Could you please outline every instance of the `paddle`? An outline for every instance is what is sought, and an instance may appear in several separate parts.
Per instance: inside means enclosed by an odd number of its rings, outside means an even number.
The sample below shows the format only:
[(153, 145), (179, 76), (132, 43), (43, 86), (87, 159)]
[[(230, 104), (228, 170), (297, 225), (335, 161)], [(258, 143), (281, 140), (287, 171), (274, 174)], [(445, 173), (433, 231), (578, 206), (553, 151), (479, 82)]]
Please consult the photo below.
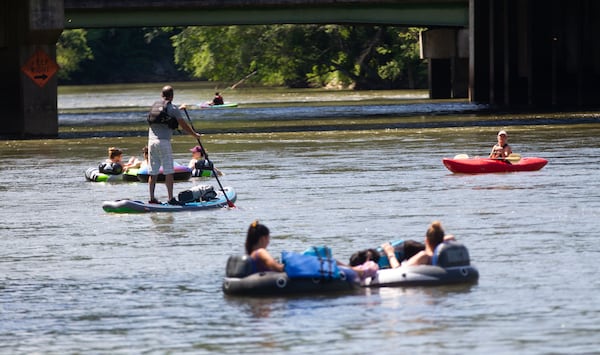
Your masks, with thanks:
[[(258, 73), (257, 72), (256, 70), (247, 75), (245, 77), (238, 81), (234, 84), (224, 89), (223, 92), (230, 89), (236, 89), (237, 86), (241, 84), (249, 78), (254, 75)], [(219, 87), (215, 87), (215, 91), (217, 91)]]
[(503, 161), (510, 164), (519, 162), (521, 160), (521, 156), (520, 154), (512, 153), (507, 157), (505, 158), (495, 158), (493, 159)]
[[(257, 72), (256, 70), (246, 76), (242, 79), (237, 82), (229, 87), (229, 88), (234, 89), (239, 85), (243, 83), (246, 80), (252, 76), (258, 73)], [(228, 89), (227, 87), (226, 89)]]
[[(209, 159), (208, 155), (201, 142), (199, 138), (198, 137), (197, 141), (200, 147), (205, 158), (209, 163), (212, 169), (212, 172), (220, 188), (223, 193), (229, 207), (232, 208), (236, 208), (236, 207), (233, 202), (229, 199), (218, 177), (218, 175), (214, 168), (214, 164), (211, 163)], [(195, 132), (195, 129), (188, 113), (186, 109), (184, 108), (183, 110), (190, 124), (190, 126)]]
[[(508, 156), (509, 157), (503, 158), (494, 158), (494, 159), (508, 162), (513, 163), (519, 162), (521, 159), (521, 155), (519, 154), (513, 153)], [(456, 160), (465, 159), (469, 159), (469, 156), (466, 154), (458, 154), (454, 156), (455, 161)]]
[(521, 160), (521, 156), (520, 154), (512, 153), (504, 160), (510, 161), (508, 162), (514, 163), (519, 162)]

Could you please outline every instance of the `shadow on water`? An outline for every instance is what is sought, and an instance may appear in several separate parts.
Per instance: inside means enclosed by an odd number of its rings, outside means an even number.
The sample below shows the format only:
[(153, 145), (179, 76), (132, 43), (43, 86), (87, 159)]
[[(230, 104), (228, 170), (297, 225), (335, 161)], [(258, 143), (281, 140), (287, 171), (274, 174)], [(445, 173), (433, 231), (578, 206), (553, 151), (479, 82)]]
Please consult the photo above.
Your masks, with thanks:
[[(215, 83), (195, 82), (173, 83), (176, 90), (174, 104), (179, 105), (185, 103), (195, 126), (203, 133), (210, 134), (227, 133), (253, 133), (401, 129), (471, 127), (589, 123), (599, 123), (600, 119), (596, 112), (521, 111), (516, 112), (500, 111), (487, 105), (470, 103), (465, 100), (430, 100), (426, 90), (402, 90), (368, 91), (313, 89), (294, 89), (259, 87), (246, 87), (222, 91), (226, 101), (239, 103), (238, 107), (229, 109), (201, 109), (199, 104), (213, 97)], [(161, 84), (144, 84), (59, 87), (58, 107), (59, 111), (59, 138), (122, 137), (141, 137), (147, 134), (146, 116), (151, 103), (157, 99)]]
[[(296, 106), (280, 107), (240, 108), (216, 110), (188, 110), (195, 127), (205, 134), (234, 133), (304, 132), (321, 131), (402, 129), (513, 126), (600, 123), (600, 115), (589, 113), (505, 114), (499, 115), (492, 113), (488, 106), (461, 102), (429, 102), (425, 103), (413, 103), (378, 105), (343, 105), (333, 104), (329, 106)], [(145, 136), (147, 132), (145, 120), (146, 111), (126, 111), (124, 112), (104, 112), (62, 113), (59, 117), (60, 132), (58, 138), (125, 137)]]

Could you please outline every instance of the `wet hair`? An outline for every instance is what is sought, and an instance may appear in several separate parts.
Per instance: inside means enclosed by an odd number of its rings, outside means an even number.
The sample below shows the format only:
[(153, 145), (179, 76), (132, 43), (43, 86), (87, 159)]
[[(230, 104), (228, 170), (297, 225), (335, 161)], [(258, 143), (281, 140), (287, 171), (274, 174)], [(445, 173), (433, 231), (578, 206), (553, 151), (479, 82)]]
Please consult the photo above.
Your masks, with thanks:
[(148, 147), (149, 146), (144, 146), (142, 149), (142, 150), (143, 155), (148, 155), (149, 150)]
[(361, 251), (360, 251), (353, 254), (350, 258), (350, 262), (349, 262), (351, 266), (356, 266), (364, 264), (366, 261), (371, 260), (375, 262), (377, 264), (380, 258), (380, 255), (378, 251), (374, 249), (366, 249)]
[(109, 147), (108, 150), (109, 159), (112, 159), (118, 156), (123, 154), (123, 152), (121, 149), (114, 147)]
[(407, 240), (403, 242), (404, 259), (409, 259), (421, 251), (425, 250), (425, 246), (423, 243), (412, 240)]
[(248, 228), (246, 240), (245, 244), (245, 248), (248, 255), (252, 253), (254, 247), (262, 236), (268, 236), (270, 233), (269, 229), (264, 225), (259, 223), (256, 219)]
[(173, 99), (174, 93), (173, 87), (169, 85), (167, 85), (162, 88), (162, 97), (168, 100), (169, 100)]
[(440, 221), (433, 221), (429, 227), (426, 233), (426, 238), (429, 243), (431, 248), (434, 249), (445, 240), (444, 239), (445, 233), (443, 229)]

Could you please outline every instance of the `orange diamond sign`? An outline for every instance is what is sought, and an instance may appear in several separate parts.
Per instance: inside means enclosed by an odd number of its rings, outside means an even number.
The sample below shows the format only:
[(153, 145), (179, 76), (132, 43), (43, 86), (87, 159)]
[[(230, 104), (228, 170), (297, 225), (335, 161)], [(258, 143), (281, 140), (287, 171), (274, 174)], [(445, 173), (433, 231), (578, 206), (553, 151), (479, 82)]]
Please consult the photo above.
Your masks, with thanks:
[(59, 67), (55, 61), (47, 54), (42, 50), (38, 49), (20, 69), (33, 81), (40, 87), (43, 87), (48, 81), (57, 71)]

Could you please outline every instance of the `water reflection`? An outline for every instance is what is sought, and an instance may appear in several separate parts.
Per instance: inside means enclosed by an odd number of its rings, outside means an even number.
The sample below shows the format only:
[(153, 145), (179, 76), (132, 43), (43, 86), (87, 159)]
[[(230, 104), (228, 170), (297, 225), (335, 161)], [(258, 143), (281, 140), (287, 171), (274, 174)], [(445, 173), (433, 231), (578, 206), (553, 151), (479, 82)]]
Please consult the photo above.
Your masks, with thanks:
[(364, 294), (363, 288), (346, 292), (336, 292), (324, 294), (313, 294), (277, 296), (270, 296), (266, 295), (258, 297), (238, 296), (232, 296), (224, 295), (225, 301), (231, 305), (253, 317), (260, 318), (268, 318), (275, 312), (287, 312), (292, 314), (312, 311), (326, 306), (330, 302), (342, 304), (346, 302), (345, 300), (352, 300), (352, 305), (358, 301), (354, 298)]
[(285, 302), (285, 299), (281, 299), (268, 297), (267, 298), (245, 297), (235, 297), (225, 296), (226, 302), (240, 311), (249, 315), (254, 318), (268, 318), (274, 309), (280, 307), (281, 302)]
[(175, 230), (174, 226), (175, 220), (175, 216), (171, 213), (155, 213), (150, 215), (150, 220), (152, 221), (154, 228), (157, 232), (163, 233), (172, 237), (177, 235), (174, 234)]
[[(225, 301), (231, 306), (254, 318), (269, 318), (275, 312), (284, 311), (294, 313), (317, 309), (329, 303), (339, 306), (348, 306), (359, 307), (364, 310), (376, 306), (380, 306), (386, 309), (406, 310), (412, 307), (416, 309), (429, 305), (448, 305), (448, 298), (453, 298), (461, 294), (468, 294), (477, 288), (476, 284), (468, 285), (452, 285), (437, 287), (397, 287), (363, 288), (350, 292), (321, 295), (294, 295), (279, 297), (262, 296), (258, 297), (232, 296), (224, 296)], [(362, 312), (357, 310), (357, 316)]]

